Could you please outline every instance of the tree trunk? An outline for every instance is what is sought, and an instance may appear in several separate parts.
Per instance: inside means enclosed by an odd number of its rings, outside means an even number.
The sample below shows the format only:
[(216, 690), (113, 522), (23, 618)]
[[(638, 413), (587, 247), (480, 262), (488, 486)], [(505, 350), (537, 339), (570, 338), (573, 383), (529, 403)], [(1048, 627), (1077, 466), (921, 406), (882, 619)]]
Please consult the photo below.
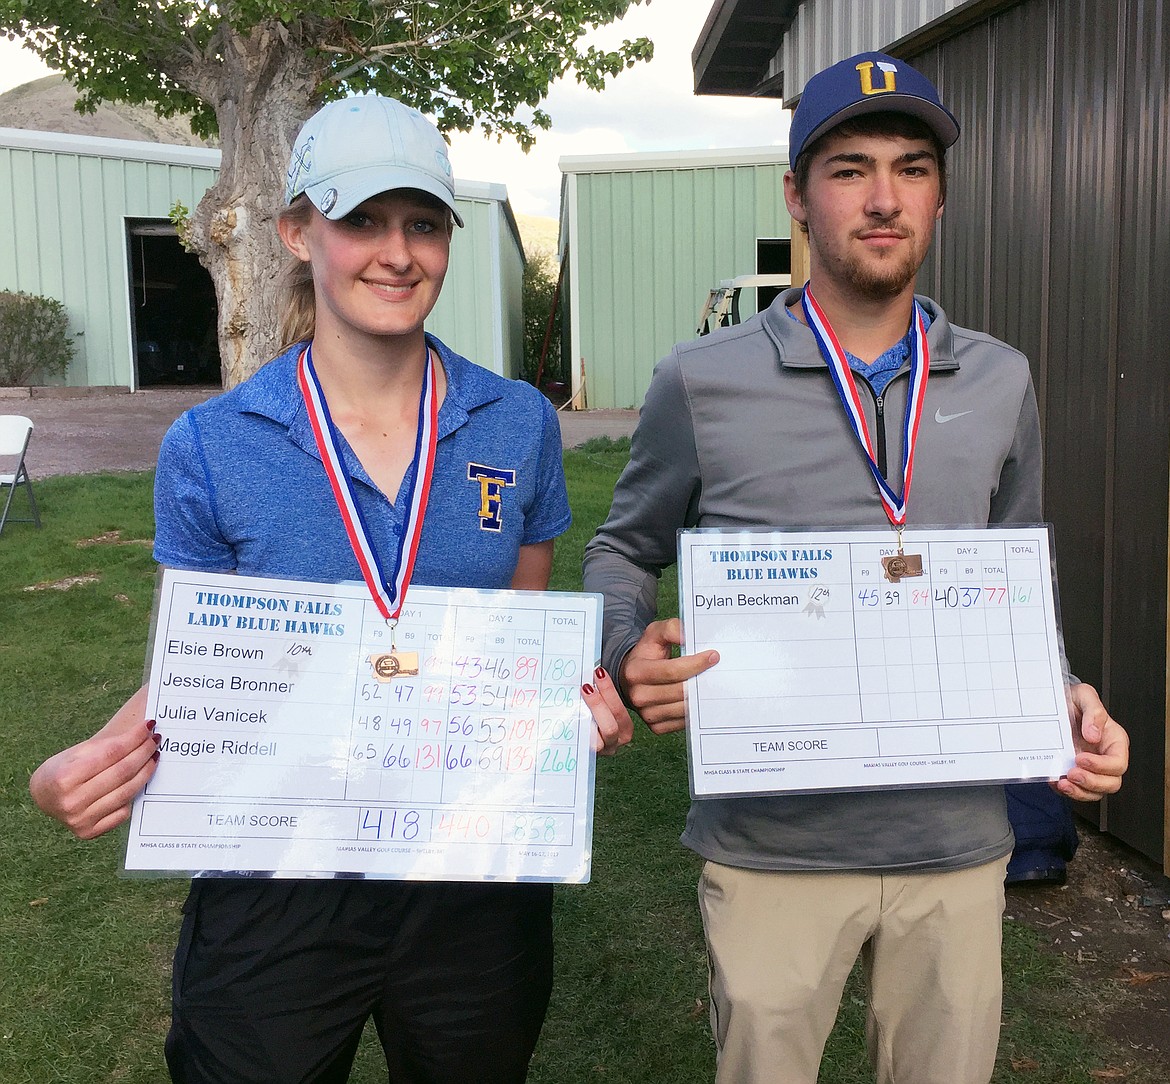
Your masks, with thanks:
[(218, 47), (223, 62), (204, 72), (203, 96), (214, 104), (222, 145), (222, 162), (218, 182), (208, 190), (191, 217), (188, 243), (212, 277), (218, 300), (218, 335), (224, 387), (231, 388), (249, 376), (280, 350), (279, 328), (282, 311), (283, 275), (289, 257), (276, 232), (276, 217), (283, 204), (284, 183), (292, 142), (327, 71), (322, 61), (311, 59), (286, 28), (267, 23), (241, 35), (226, 30)]

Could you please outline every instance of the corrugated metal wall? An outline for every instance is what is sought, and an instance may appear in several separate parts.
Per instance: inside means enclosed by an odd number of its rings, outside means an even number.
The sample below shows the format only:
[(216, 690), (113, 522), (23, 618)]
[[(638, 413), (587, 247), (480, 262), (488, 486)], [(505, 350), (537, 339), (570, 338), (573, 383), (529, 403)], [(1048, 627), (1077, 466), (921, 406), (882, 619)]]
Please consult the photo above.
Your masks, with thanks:
[(1133, 742), (1131, 768), (1122, 792), (1106, 804), (1103, 821), (1109, 831), (1159, 861), (1163, 856), (1167, 543), (1170, 353), (1165, 329), (1170, 310), (1170, 180), (1170, 13), (1166, 0), (1029, 0), (910, 60), (933, 79), (963, 124), (963, 133), (951, 156), (951, 191), (938, 242), (920, 283), (958, 322), (986, 330), (1026, 350), (1033, 364), (1046, 439), (1046, 511), (1056, 526), (1064, 630), (1069, 658), (1078, 675), (1101, 686), (1112, 713), (1128, 727)]
[(524, 247), (522, 241), (510, 231), (503, 204), (496, 204), (496, 235), (500, 242), (500, 286), (501, 294), (500, 315), (502, 322), (503, 376), (518, 379), (524, 366)]
[(513, 336), (513, 316), (522, 312), (522, 250), (519, 239), (509, 231), (500, 200), (467, 196), (466, 188), (497, 188), (497, 186), (466, 186), (457, 193), (457, 202), (466, 227), (456, 228), (451, 247), (451, 259), (442, 293), (427, 322), (427, 329), (456, 351), (486, 368), (511, 378), (519, 373), (522, 340)]
[[(654, 365), (676, 342), (693, 337), (702, 304), (709, 290), (723, 280), (756, 272), (756, 239), (788, 237), (790, 224), (783, 198), (783, 177), (787, 164), (787, 149), (775, 149), (775, 161), (764, 164), (617, 171), (575, 172), (565, 187), (566, 199), (575, 199), (575, 219), (568, 209), (562, 216), (576, 223), (576, 239), (569, 242), (568, 259), (573, 301), (570, 315), (573, 369), (584, 359), (589, 407), (637, 407), (643, 400)], [(754, 312), (753, 298), (744, 298), (743, 313)]]
[(861, 0), (804, 0), (769, 73), (783, 72), (785, 98), (796, 95), (813, 74), (846, 57), (862, 52), (879, 50), (969, 0)]
[(500, 263), (500, 285), (502, 304), (498, 305), (501, 322), (501, 343), (502, 375), (515, 379), (519, 378), (523, 367), (524, 353), (523, 281), (525, 258), (521, 239), (513, 230), (514, 223), (503, 204), (497, 204), (497, 252)]
[[(1114, 518), (1105, 553), (1112, 573), (1106, 602), (1111, 634), (1107, 645), (1112, 698), (1121, 718), (1133, 718), (1135, 768), (1120, 799), (1110, 805), (1108, 829), (1153, 854), (1157, 831), (1157, 809), (1165, 802), (1165, 730), (1167, 505), (1170, 452), (1170, 350), (1166, 331), (1170, 308), (1170, 181), (1170, 6), (1163, 0), (1129, 0), (1119, 58), (1122, 106), (1115, 131), (1119, 211), (1111, 312), (1115, 314), (1111, 347), (1114, 415), (1111, 509)], [(1157, 771), (1160, 753), (1164, 771)]]

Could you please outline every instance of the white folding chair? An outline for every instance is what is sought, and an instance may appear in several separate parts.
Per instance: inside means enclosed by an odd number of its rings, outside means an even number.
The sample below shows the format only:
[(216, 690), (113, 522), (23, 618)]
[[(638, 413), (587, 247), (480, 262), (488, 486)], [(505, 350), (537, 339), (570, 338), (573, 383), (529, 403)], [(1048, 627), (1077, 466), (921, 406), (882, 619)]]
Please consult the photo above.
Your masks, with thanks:
[(31, 512), (31, 518), (12, 517), (14, 522), (33, 522), (38, 529), (41, 524), (31, 484), (25, 464), (25, 455), (34, 425), (27, 417), (16, 415), (0, 415), (0, 458), (11, 460), (15, 457), (15, 465), (9, 474), (0, 470), (0, 495), (7, 486), (8, 492), (0, 516), (0, 533), (9, 518), (9, 513), (17, 488), (23, 487), (27, 495)]

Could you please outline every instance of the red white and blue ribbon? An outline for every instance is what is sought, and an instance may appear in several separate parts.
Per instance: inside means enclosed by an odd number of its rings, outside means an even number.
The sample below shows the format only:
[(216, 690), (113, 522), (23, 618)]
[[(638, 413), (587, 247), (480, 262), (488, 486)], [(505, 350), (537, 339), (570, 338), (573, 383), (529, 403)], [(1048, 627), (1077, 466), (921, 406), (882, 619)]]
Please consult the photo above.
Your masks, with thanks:
[(806, 321), (816, 340), (827, 365), (851, 426), (865, 453), (885, 511), (892, 525), (900, 530), (905, 524), (913, 471), (916, 440), (922, 415), (929, 370), (929, 355), (924, 314), (918, 302), (914, 302), (910, 333), (910, 380), (903, 430), (902, 494), (898, 495), (883, 476), (878, 463), (854, 377), (845, 353), (828, 320), (806, 283), (801, 300)]
[(435, 386), (434, 364), (428, 348), (420, 397), (415, 447), (404, 527), (389, 575), (373, 547), (368, 529), (354, 493), (352, 482), (339, 450), (336, 430), (312, 363), (311, 347), (306, 347), (298, 362), (298, 383), (304, 399), (311, 427), (352, 548), (372, 598), (379, 611), (388, 622), (395, 622), (402, 608), (417, 556), (436, 458), (438, 401)]

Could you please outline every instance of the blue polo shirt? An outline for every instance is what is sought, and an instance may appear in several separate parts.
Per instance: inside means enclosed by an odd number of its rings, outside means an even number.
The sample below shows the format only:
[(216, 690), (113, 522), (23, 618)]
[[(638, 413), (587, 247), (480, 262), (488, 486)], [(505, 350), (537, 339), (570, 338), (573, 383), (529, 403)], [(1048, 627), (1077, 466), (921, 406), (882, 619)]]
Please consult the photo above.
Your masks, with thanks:
[[(333, 582), (362, 579), (310, 428), (295, 374), (301, 345), (272, 360), (238, 388), (187, 411), (172, 425), (161, 446), (155, 486), (155, 560), (172, 567)], [(557, 418), (549, 401), (529, 384), (503, 379), (460, 357), (432, 336), (427, 338), (442, 362), (448, 386), (438, 417), (437, 459), (413, 579), (418, 584), (496, 589), (509, 587), (521, 546), (547, 541), (561, 534), (570, 523)], [(374, 484), (341, 434), (339, 446), (375, 550), (388, 570), (400, 541), (412, 467), (392, 502)]]

